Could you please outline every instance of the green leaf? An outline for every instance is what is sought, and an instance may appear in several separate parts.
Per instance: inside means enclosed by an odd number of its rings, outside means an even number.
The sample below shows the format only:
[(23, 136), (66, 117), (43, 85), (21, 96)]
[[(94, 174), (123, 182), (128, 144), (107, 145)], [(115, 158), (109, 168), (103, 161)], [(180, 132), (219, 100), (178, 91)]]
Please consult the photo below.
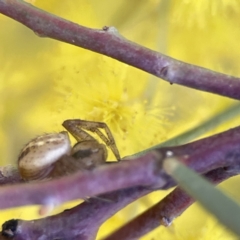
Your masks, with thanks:
[(199, 202), (205, 209), (213, 214), (222, 224), (226, 226), (232, 231), (240, 237), (240, 207), (237, 203), (227, 196), (213, 185), (205, 179), (193, 171), (182, 164), (177, 159), (173, 157), (174, 158), (169, 158), (164, 161), (164, 168), (168, 174), (169, 174), (178, 182), (179, 186), (187, 192), (191, 196)]

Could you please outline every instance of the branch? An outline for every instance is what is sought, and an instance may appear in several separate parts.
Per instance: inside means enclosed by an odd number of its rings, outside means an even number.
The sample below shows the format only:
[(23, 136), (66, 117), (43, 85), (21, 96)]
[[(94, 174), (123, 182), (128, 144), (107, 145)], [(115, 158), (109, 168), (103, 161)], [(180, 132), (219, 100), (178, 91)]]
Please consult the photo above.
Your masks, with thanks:
[(2, 234), (8, 236), (12, 236), (12, 239), (16, 240), (29, 239), (39, 239), (43, 240), (54, 239), (63, 239), (94, 240), (100, 226), (109, 218), (118, 211), (133, 201), (152, 191), (143, 187), (134, 187), (136, 188), (131, 188), (114, 192), (100, 196), (100, 197), (109, 201), (105, 201), (97, 199), (91, 199), (71, 209), (65, 211), (57, 215), (42, 219), (28, 221), (17, 219), (10, 220), (4, 223), (3, 226)]
[[(161, 225), (165, 226), (169, 226), (175, 218), (179, 216), (189, 207), (196, 201), (189, 196), (181, 189), (178, 187), (163, 199), (152, 207), (119, 229), (109, 236), (103, 239), (108, 240), (120, 239), (129, 240), (138, 239)], [(227, 179), (240, 173), (240, 165), (236, 166), (232, 166), (225, 168), (220, 168), (212, 171), (204, 175), (206, 178), (214, 184), (218, 184), (223, 181)]]
[(12, 166), (13, 165), (7, 165), (9, 166), (0, 167), (0, 185), (3, 185), (17, 183), (22, 182), (22, 180), (17, 168)]
[(161, 154), (166, 154), (166, 151), (170, 153), (174, 156), (178, 157), (182, 163), (199, 173), (203, 174), (208, 172), (212, 170), (227, 166), (238, 165), (240, 161), (240, 127), (236, 127), (227, 131), (205, 138), (201, 139), (197, 141), (179, 146), (171, 147), (166, 147), (155, 149)]
[(105, 55), (140, 69), (163, 79), (169, 82), (204, 91), (213, 93), (235, 99), (240, 99), (240, 78), (235, 77), (222, 74), (189, 64), (179, 61), (141, 46), (126, 39), (121, 36), (114, 27), (105, 27), (101, 30), (90, 29), (60, 18), (36, 8), (31, 5), (20, 0), (0, 0), (0, 13), (1, 13), (23, 24), (35, 32), (39, 37), (47, 37), (71, 44), (77, 46)]
[(134, 160), (129, 161), (125, 160), (115, 164), (109, 164), (102, 166), (90, 171), (79, 172), (75, 174), (57, 179), (40, 183), (39, 182), (18, 184), (0, 187), (0, 209), (8, 208), (12, 207), (38, 204), (44, 207), (52, 207), (71, 200), (85, 198), (89, 196), (95, 196), (104, 193), (135, 186), (150, 186), (154, 188), (163, 188), (167, 182), (171, 182), (168, 175), (159, 168), (159, 154), (150, 153), (146, 155)]
[(176, 185), (175, 181), (162, 170), (162, 163), (166, 156), (170, 153), (192, 169), (202, 174), (208, 173), (209, 171), (224, 167), (234, 166), (238, 166), (240, 159), (240, 126), (222, 133), (184, 145), (175, 147), (161, 148), (151, 151), (145, 155), (129, 161), (125, 160), (115, 164), (105, 165), (97, 168), (92, 171), (80, 172), (73, 175), (50, 181), (40, 183), (18, 184), (0, 187), (0, 209), (20, 206), (38, 204), (45, 206), (53, 206), (58, 205), (64, 202), (76, 199), (85, 198), (88, 196), (94, 196), (108, 192), (136, 186), (147, 186), (153, 189), (167, 189)]
[[(30, 239), (37, 239), (41, 237), (42, 240), (53, 239), (66, 239), (93, 240), (95, 237), (100, 226), (110, 217), (118, 211), (133, 201), (152, 191), (149, 188), (141, 187), (132, 188), (121, 190), (99, 196), (107, 201), (96, 199), (91, 199), (69, 210), (66, 210), (62, 213), (43, 219), (27, 221), (16, 219), (9, 220), (3, 224), (3, 229), (2, 234), (15, 240)], [(116, 239), (137, 239), (152, 230), (161, 225), (167, 226), (171, 224), (172, 221), (189, 207), (193, 202), (195, 201), (179, 188), (176, 188), (175, 190), (162, 200), (151, 208), (105, 239), (105, 240)], [(240, 168), (232, 167), (222, 169), (218, 169), (208, 173), (205, 176), (215, 184), (217, 184), (226, 179), (240, 173)]]

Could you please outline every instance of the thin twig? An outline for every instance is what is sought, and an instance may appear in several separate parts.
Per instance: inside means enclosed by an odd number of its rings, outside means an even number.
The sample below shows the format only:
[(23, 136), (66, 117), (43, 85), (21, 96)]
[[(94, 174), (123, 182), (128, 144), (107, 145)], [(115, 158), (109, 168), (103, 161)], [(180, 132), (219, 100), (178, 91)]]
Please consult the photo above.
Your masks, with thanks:
[(169, 176), (159, 169), (158, 164), (160, 159), (157, 153), (150, 153), (138, 159), (129, 161), (125, 160), (116, 164), (106, 165), (102, 166), (90, 171), (79, 172), (73, 175), (49, 181), (17, 184), (4, 186), (0, 188), (0, 207), (1, 209), (19, 206), (38, 204), (45, 206), (55, 206), (70, 200), (79, 199), (97, 195), (108, 192), (140, 185), (143, 186), (149, 186), (157, 188), (165, 187), (166, 182), (169, 182)]
[(219, 73), (203, 68), (182, 62), (149, 49), (130, 41), (121, 36), (114, 27), (105, 27), (101, 30), (97, 30), (84, 27), (77, 24), (60, 18), (49, 13), (43, 11), (27, 3), (20, 0), (0, 0), (0, 13), (1, 13), (23, 24), (34, 31), (39, 37), (47, 37), (71, 44), (77, 46), (108, 56), (152, 74), (165, 80), (173, 84), (173, 83), (204, 91), (213, 93), (235, 99), (240, 99), (240, 78), (235, 77)]
[[(100, 226), (109, 218), (118, 211), (135, 200), (152, 191), (143, 187), (135, 187), (133, 188), (126, 189), (99, 196), (102, 198), (100, 199), (91, 199), (73, 208), (56, 215), (42, 219), (28, 221), (17, 219), (10, 220), (4, 224), (2, 233), (8, 235), (12, 235), (14, 240), (22, 240), (39, 239), (43, 240), (56, 239), (63, 239), (94, 240)], [(106, 199), (107, 201), (102, 200), (101, 199)]]

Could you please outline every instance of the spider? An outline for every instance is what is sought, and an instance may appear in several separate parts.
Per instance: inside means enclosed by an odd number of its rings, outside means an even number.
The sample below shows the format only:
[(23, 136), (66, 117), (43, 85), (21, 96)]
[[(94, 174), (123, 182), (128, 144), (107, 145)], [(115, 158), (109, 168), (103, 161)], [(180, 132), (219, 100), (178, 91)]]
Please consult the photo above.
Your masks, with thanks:
[[(55, 178), (58, 177), (71, 174), (79, 170), (90, 170), (105, 163), (107, 158), (107, 150), (105, 145), (98, 142), (95, 138), (88, 134), (85, 130), (96, 133), (112, 151), (118, 161), (121, 160), (119, 152), (114, 139), (109, 128), (105, 123), (101, 122), (87, 121), (79, 119), (71, 119), (63, 122), (63, 127), (68, 131), (63, 131), (59, 133), (52, 133), (39, 136), (29, 142), (21, 151), (18, 160), (18, 164), (19, 172), (23, 180), (28, 181), (32, 181)], [(69, 137), (68, 132), (78, 141), (72, 148)], [(100, 130), (101, 129), (105, 130), (105, 134)]]

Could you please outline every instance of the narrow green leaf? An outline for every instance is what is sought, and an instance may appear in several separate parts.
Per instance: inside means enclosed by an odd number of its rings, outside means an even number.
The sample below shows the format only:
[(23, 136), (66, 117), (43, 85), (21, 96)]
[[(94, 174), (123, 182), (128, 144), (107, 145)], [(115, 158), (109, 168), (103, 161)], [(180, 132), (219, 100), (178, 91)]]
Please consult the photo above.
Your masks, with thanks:
[(169, 158), (165, 160), (165, 161), (163, 166), (167, 173), (171, 175), (178, 183), (180, 187), (184, 189), (187, 193), (198, 201), (203, 207), (214, 215), (222, 224), (226, 226), (236, 234), (240, 237), (240, 207), (237, 203), (227, 196), (213, 185), (202, 177), (193, 171), (182, 164), (175, 158)]

